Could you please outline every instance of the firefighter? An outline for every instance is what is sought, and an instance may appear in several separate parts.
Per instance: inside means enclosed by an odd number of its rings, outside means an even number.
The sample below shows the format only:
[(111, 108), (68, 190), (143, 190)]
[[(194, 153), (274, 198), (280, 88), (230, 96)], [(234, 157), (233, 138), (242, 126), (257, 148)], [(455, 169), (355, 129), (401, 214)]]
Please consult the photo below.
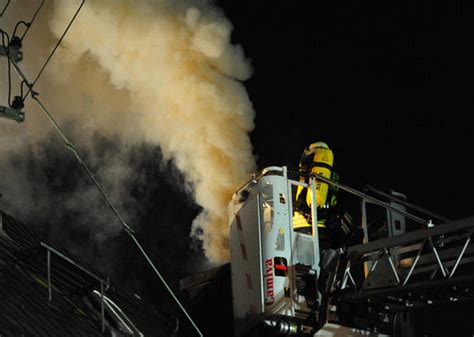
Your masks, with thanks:
[[(352, 216), (340, 206), (337, 201), (338, 188), (316, 179), (315, 184), (317, 211), (317, 225), (321, 258), (320, 263), (320, 274), (317, 280), (317, 286), (326, 302), (335, 277), (337, 263), (339, 259), (340, 247), (350, 242), (352, 234)], [(321, 175), (335, 181), (339, 180), (338, 174), (333, 171), (334, 156), (332, 151), (325, 142), (315, 142), (303, 151), (299, 164), (299, 171), (300, 181), (309, 184), (310, 175)], [(309, 188), (298, 186), (293, 217), (293, 226), (295, 230), (312, 233), (312, 223), (311, 214), (312, 194)], [(308, 293), (315, 291), (312, 282), (307, 282), (305, 288)]]
[[(317, 210), (317, 223), (320, 245), (323, 249), (331, 247), (336, 248), (344, 244), (349, 237), (352, 227), (352, 219), (349, 213), (344, 211), (337, 202), (337, 196), (338, 188), (316, 179), (315, 185)], [(332, 151), (325, 142), (315, 142), (305, 149), (301, 157), (299, 164), (299, 173), (301, 182), (309, 183), (309, 175), (314, 174), (320, 175), (333, 180), (338, 181), (339, 177), (337, 173), (333, 171), (334, 156)], [(293, 217), (293, 225), (294, 229), (306, 232), (312, 232), (311, 206), (312, 200), (311, 192), (309, 188), (298, 186)]]

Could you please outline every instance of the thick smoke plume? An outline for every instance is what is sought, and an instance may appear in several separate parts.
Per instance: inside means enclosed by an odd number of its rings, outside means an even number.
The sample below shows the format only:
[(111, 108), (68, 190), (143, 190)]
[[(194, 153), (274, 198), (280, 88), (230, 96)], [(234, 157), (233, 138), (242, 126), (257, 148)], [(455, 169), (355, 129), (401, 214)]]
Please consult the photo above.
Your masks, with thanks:
[[(79, 144), (87, 144), (91, 134), (97, 133), (118, 138), (125, 144), (135, 144), (143, 141), (160, 145), (164, 160), (173, 160), (185, 177), (188, 190), (203, 209), (192, 225), (192, 234), (202, 240), (206, 256), (214, 263), (223, 263), (229, 259), (227, 205), (233, 192), (249, 177), (256, 166), (248, 133), (253, 130), (254, 112), (246, 90), (240, 81), (248, 79), (251, 74), (251, 68), (240, 46), (232, 44), (230, 38), (232, 25), (210, 1), (158, 0), (88, 0), (70, 30), (38, 86), (42, 99), (56, 115), (60, 124), (72, 125)], [(31, 79), (50, 50), (54, 42), (62, 33), (80, 2), (57, 0), (47, 8), (48, 14), (43, 13), (25, 42), (23, 67)], [(31, 100), (24, 111), (30, 111), (24, 124), (34, 136), (24, 137), (27, 141), (41, 139), (50, 127), (44, 118), (37, 117)], [(1, 121), (2, 138), (11, 137), (19, 133), (20, 127)], [(2, 157), (16, 144), (7, 146), (2, 140)], [(126, 169), (122, 168), (116, 174), (125, 174)], [(29, 61), (34, 54), (36, 61)], [(165, 211), (180, 212), (176, 209)]]

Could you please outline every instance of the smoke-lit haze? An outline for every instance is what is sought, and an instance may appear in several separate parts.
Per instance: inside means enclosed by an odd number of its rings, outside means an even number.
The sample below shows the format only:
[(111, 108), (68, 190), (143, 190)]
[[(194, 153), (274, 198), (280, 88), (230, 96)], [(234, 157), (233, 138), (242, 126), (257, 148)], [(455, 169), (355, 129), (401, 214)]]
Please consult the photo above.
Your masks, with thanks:
[[(119, 205), (128, 197), (120, 183), (133, 174), (125, 157), (134, 146), (144, 141), (159, 145), (165, 160), (172, 160), (184, 175), (188, 190), (202, 210), (192, 225), (192, 233), (202, 241), (206, 256), (214, 263), (223, 263), (229, 259), (227, 205), (234, 190), (247, 179), (255, 167), (249, 135), (253, 128), (254, 112), (245, 88), (240, 81), (248, 79), (251, 74), (251, 68), (240, 47), (232, 44), (230, 40), (232, 25), (209, 1), (159, 0), (88, 0), (38, 84), (41, 99), (70, 134), (80, 151), (95, 150), (87, 159), (94, 164), (94, 153), (101, 158), (100, 165), (107, 165), (99, 171), (102, 181)], [(31, 194), (29, 180), (44, 179), (40, 176), (27, 177), (22, 169), (22, 158), (34, 158), (41, 162), (42, 158), (41, 142), (51, 137), (49, 124), (30, 100), (25, 108), (26, 120), (22, 125), (0, 119), (1, 159), (2, 175), (12, 177), (2, 183), (2, 191), (22, 190), (25, 199), (22, 208), (30, 200), (39, 207), (51, 207), (50, 201), (41, 198), (41, 193)], [(55, 42), (59, 38), (78, 6), (80, 1), (54, 1), (42, 11), (24, 42), (24, 60), (21, 65), (29, 79), (33, 79)], [(57, 213), (79, 203), (84, 212), (91, 212), (92, 188), (85, 182), (70, 193), (70, 199), (55, 205)], [(34, 9), (30, 1), (15, 1), (9, 9), (13, 21), (30, 18)], [(97, 137), (117, 137), (119, 146), (113, 147), (112, 152), (93, 144)], [(6, 100), (6, 89), (2, 80), (2, 105)], [(179, 212), (178, 208), (165, 211)], [(2, 68), (2, 79), (6, 74)], [(126, 215), (133, 216), (133, 210)]]

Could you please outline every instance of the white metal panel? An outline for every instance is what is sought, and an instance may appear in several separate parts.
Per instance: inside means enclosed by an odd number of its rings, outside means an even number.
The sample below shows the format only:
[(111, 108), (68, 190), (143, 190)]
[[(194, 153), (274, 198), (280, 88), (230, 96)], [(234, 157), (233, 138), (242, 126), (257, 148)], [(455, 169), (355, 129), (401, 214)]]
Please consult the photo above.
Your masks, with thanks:
[[(319, 255), (317, 230), (313, 235), (295, 232), (292, 223), (293, 215), (291, 185), (300, 185), (310, 187), (304, 183), (288, 180), (285, 167), (279, 171), (273, 170), (255, 177), (241, 188), (235, 195), (229, 207), (231, 251), (231, 260), (234, 318), (234, 334), (238, 336), (255, 323), (264, 315), (282, 315), (290, 317), (300, 317), (302, 312), (310, 312), (304, 296), (297, 294), (295, 265), (299, 263), (309, 266), (315, 273), (319, 268)], [(287, 269), (283, 274), (281, 268), (277, 268), (276, 263), (280, 265), (286, 263)], [(313, 217), (317, 216), (314, 208)], [(314, 183), (312, 189), (315, 196)]]
[[(287, 180), (285, 176), (275, 175), (269, 175), (261, 178), (258, 185), (262, 198), (262, 217), (264, 220), (262, 223), (262, 265), (264, 269), (264, 274), (263, 283), (264, 287), (265, 309), (265, 314), (278, 314), (290, 316), (294, 316), (293, 300), (292, 299), (294, 290), (293, 271), (291, 267), (291, 227), (289, 221), (289, 204), (288, 199), (292, 197), (288, 195)], [(275, 270), (275, 258), (283, 258), (287, 260), (288, 271), (286, 276), (277, 276)], [(272, 214), (270, 220), (266, 214)]]
[(238, 331), (245, 327), (250, 325), (262, 313), (263, 301), (261, 286), (262, 273), (261, 270), (261, 255), (259, 247), (260, 243), (259, 222), (260, 222), (258, 201), (259, 197), (257, 191), (254, 189), (243, 203), (232, 202), (229, 209), (231, 218), (230, 232), (231, 246), (231, 271), (233, 298), (234, 324), (234, 330)]

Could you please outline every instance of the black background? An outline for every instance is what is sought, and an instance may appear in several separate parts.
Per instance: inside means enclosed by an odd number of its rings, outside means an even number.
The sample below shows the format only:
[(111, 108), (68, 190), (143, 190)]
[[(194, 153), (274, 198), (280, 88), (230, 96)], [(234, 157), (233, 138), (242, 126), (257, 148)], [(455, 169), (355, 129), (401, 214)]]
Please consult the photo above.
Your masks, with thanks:
[(245, 83), (256, 111), (256, 127), (251, 136), (260, 167), (297, 163), (303, 148), (316, 140), (326, 141), (335, 152), (335, 165), (345, 183), (355, 187), (371, 184), (387, 189), (392, 188), (406, 194), (411, 201), (450, 217), (457, 218), (472, 215), (468, 194), (474, 186), (470, 173), (474, 167), (470, 158), (473, 131), (470, 115), (473, 109), (472, 88), (473, 69), (472, 62), (472, 6), (467, 2), (458, 2), (452, 7), (439, 6), (431, 2), (399, 2), (395, 3), (358, 1), (340, 2), (315, 2), (291, 1), (218, 1), (234, 26), (233, 40), (243, 46), (246, 56), (251, 59), (255, 70), (254, 76)]

